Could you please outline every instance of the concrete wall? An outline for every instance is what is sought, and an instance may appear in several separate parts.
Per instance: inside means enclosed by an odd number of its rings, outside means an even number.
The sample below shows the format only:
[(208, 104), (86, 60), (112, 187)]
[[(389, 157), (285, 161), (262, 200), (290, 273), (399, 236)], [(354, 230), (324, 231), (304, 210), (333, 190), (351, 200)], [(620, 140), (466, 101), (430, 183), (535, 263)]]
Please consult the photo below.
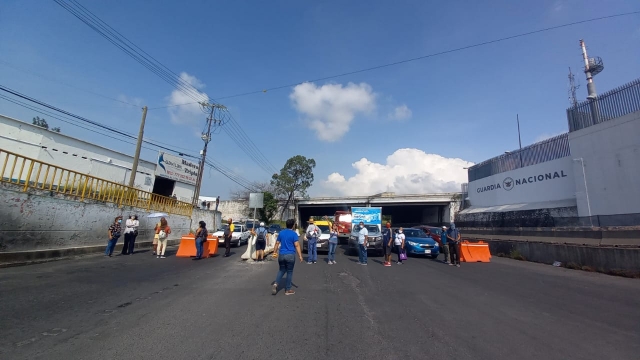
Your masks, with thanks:
[(607, 121), (570, 133), (569, 138), (574, 165), (578, 203), (578, 212), (580, 216), (640, 213), (640, 187), (637, 182), (640, 177), (640, 111), (622, 117)]
[(534, 242), (528, 242), (501, 240), (492, 240), (488, 242), (491, 254), (495, 255), (500, 254), (509, 255), (512, 251), (516, 251), (522, 255), (526, 260), (540, 263), (553, 264), (556, 260), (566, 265), (571, 264), (581, 267), (586, 266), (595, 271), (605, 272), (624, 271), (636, 274), (640, 271), (640, 249), (634, 248), (601, 247), (564, 244), (553, 244)]
[(193, 232), (197, 229), (199, 221), (203, 221), (205, 222), (210, 233), (214, 232), (220, 227), (222, 222), (221, 215), (219, 211), (210, 210), (194, 209), (192, 217), (192, 225), (191, 225)]
[(537, 203), (575, 198), (575, 187), (572, 157), (558, 159), (505, 172), (470, 182), (468, 186), (468, 198), (472, 207), (487, 207), (501, 205), (531, 203)]
[[(52, 195), (48, 192), (30, 190), (26, 192), (18, 191), (16, 186), (0, 183), (0, 243), (0, 253), (9, 252), (41, 250), (102, 245), (106, 246), (107, 240), (107, 229), (117, 215), (122, 215), (126, 216), (132, 213), (138, 214), (140, 221), (140, 231), (137, 242), (153, 240), (153, 228), (158, 219), (149, 219), (145, 216), (149, 213), (141, 209), (127, 207), (120, 209), (114, 205), (95, 202), (80, 202), (58, 195)], [(183, 234), (190, 230), (191, 218), (186, 216), (170, 215), (167, 220), (173, 231), (169, 239), (178, 239)], [(121, 237), (119, 244), (123, 241)]]
[(243, 219), (247, 218), (248, 205), (248, 201), (240, 200), (224, 200), (220, 202), (218, 210), (221, 212), (221, 216), (224, 221), (230, 218), (237, 220)]

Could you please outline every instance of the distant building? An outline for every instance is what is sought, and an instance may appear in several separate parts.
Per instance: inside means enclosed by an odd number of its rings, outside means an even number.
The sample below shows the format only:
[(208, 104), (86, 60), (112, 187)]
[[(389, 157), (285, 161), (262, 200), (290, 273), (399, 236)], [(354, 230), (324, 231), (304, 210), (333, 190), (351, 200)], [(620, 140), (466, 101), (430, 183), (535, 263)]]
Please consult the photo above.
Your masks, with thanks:
[(468, 169), (468, 184), (463, 187), (467, 195), (465, 209), (459, 212), (457, 220), (460, 224), (469, 227), (490, 227), (631, 226), (640, 225), (640, 187), (637, 183), (640, 173), (640, 79), (567, 109), (569, 132), (496, 157), (477, 164)]
[[(29, 123), (5, 116), (0, 115), (0, 149), (16, 153), (20, 155), (65, 168), (122, 184), (128, 184), (134, 157), (129, 155), (90, 143), (64, 134), (51, 131)], [(170, 197), (175, 194), (177, 199), (182, 201), (191, 202), (194, 192), (194, 180), (197, 175), (197, 165), (178, 157), (166, 154), (167, 160), (163, 162), (161, 155), (156, 162), (147, 161), (140, 159), (135, 178), (134, 186), (142, 190)], [(0, 154), (0, 160), (4, 155)], [(162, 166), (157, 165), (162, 162)]]

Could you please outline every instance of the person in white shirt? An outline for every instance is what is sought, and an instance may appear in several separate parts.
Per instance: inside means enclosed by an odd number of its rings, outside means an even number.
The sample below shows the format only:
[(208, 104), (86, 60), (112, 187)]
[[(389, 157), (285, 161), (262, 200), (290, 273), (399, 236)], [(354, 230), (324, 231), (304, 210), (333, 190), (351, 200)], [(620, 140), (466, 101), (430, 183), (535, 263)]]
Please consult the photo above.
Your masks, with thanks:
[(368, 236), (368, 231), (363, 222), (360, 222), (359, 227), (360, 229), (358, 233), (358, 245), (359, 261), (360, 265), (367, 265), (367, 258)]
[(136, 215), (130, 215), (130, 218), (126, 220), (125, 224), (126, 226), (124, 232), (124, 243), (122, 249), (122, 255), (129, 255), (133, 254), (134, 247), (135, 243), (135, 238), (137, 235), (139, 224), (139, 222)]
[(395, 235), (394, 244), (395, 247), (398, 255), (398, 259), (397, 264), (402, 264), (401, 255), (402, 251), (404, 251), (405, 241), (405, 234), (403, 234), (403, 229), (404, 228), (400, 227), (397, 234)]

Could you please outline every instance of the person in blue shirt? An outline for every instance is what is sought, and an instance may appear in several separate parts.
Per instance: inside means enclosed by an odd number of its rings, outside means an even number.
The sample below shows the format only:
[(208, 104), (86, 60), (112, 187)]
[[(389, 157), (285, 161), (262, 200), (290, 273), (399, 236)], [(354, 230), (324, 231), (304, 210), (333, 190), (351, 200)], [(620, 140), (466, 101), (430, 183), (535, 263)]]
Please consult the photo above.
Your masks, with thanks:
[(446, 226), (442, 226), (442, 228), (439, 234), (441, 241), (442, 252), (444, 256), (444, 258), (443, 262), (447, 264), (451, 264), (450, 260), (449, 245), (448, 247), (447, 236), (448, 234)]
[(455, 265), (460, 268), (460, 261), (458, 247), (461, 237), (459, 232), (456, 228), (454, 222), (450, 223), (450, 227), (447, 232), (447, 241), (449, 245), (450, 257), (450, 261), (451, 261), (450, 265)]
[(291, 290), (292, 284), (292, 278), (295, 261), (295, 254), (297, 254), (299, 260), (303, 263), (303, 259), (300, 246), (298, 240), (298, 234), (292, 230), (295, 223), (295, 219), (288, 219), (286, 222), (286, 229), (279, 233), (276, 242), (273, 255), (274, 258), (278, 258), (279, 270), (275, 281), (272, 285), (272, 294), (276, 295), (278, 291), (278, 287), (281, 280), (286, 272), (287, 276), (285, 290), (285, 295), (291, 295), (295, 294), (295, 291)]

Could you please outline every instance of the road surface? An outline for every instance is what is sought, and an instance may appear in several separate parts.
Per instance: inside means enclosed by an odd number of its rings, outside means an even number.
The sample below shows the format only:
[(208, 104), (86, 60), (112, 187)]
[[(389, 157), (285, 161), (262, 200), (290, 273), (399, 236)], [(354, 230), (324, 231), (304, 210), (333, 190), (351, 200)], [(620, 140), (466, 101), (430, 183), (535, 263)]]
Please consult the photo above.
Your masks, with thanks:
[(148, 252), (110, 258), (93, 256), (28, 266), (0, 269), (0, 359), (432, 359), (562, 359), (640, 359), (640, 280), (608, 276), (494, 257), (491, 264), (465, 264), (458, 269), (429, 259), (411, 258), (402, 266), (382, 267), (379, 257), (369, 257), (369, 266), (361, 266), (340, 251), (336, 265), (328, 265), (322, 261), (315, 265), (297, 264), (294, 272), (295, 296), (285, 296), (283, 291), (272, 297), (269, 284), (275, 279), (277, 261), (251, 264), (239, 260), (242, 247), (230, 258), (217, 257), (200, 261), (178, 258), (157, 259)]

